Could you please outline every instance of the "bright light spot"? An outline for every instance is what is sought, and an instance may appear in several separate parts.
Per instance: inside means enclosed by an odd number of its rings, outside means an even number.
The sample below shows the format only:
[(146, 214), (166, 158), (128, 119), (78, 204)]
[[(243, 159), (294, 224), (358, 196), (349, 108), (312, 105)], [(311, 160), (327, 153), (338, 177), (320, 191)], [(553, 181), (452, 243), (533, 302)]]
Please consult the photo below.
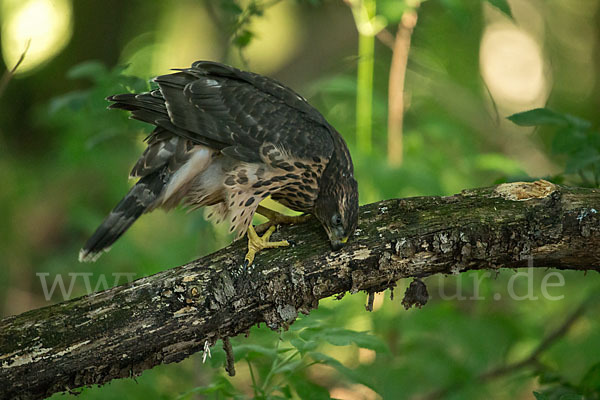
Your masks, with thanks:
[(363, 348), (359, 348), (358, 351), (358, 355), (359, 363), (362, 364), (372, 364), (375, 360), (376, 356), (376, 352), (374, 350)]
[(72, 34), (72, 8), (69, 0), (4, 0), (2, 10), (3, 17), (2, 26), (2, 51), (5, 63), (9, 69), (13, 67), (21, 56), (30, 39), (30, 45), (24, 60), (17, 71), (17, 73), (25, 72), (34, 68), (58, 54), (67, 44)]
[(218, 60), (222, 51), (219, 47), (218, 33), (213, 21), (201, 2), (186, 2), (172, 2), (163, 16), (158, 29), (160, 38), (157, 44), (150, 43), (148, 48), (143, 49), (129, 60), (132, 64), (131, 73), (150, 76), (172, 72), (170, 68), (187, 68), (196, 60)]
[(512, 110), (521, 110), (525, 108), (543, 105), (546, 99), (548, 86), (543, 57), (540, 47), (536, 41), (524, 31), (513, 25), (503, 24), (494, 24), (487, 28), (482, 39), (480, 53), (480, 64), (483, 77), (494, 99), (499, 106)]
[(373, 400), (381, 398), (378, 394), (368, 387), (361, 384), (354, 384), (347, 387), (334, 387), (330, 389), (330, 397), (341, 400)]
[(373, 307), (373, 311), (378, 311), (376, 310), (380, 309), (384, 302), (385, 294), (385, 292), (377, 292), (379, 293), (375, 293), (374, 298)]
[[(220, 33), (215, 21), (200, 2), (174, 2), (162, 16), (157, 31), (161, 33), (158, 43), (153, 42), (153, 36), (144, 34), (133, 40), (123, 50), (123, 61), (131, 65), (127, 72), (134, 75), (147, 76), (170, 73), (172, 68), (184, 68), (190, 66), (193, 61), (202, 60), (222, 61), (227, 55), (231, 64), (244, 67), (235, 48), (231, 48), (232, 52), (229, 56), (223, 47), (228, 45), (223, 42), (223, 32)], [(263, 15), (254, 17), (248, 28), (254, 35), (249, 45), (243, 49), (244, 58), (249, 61), (249, 69), (267, 75), (276, 71), (291, 60), (300, 46), (303, 28), (298, 17), (298, 6), (289, 1), (282, 1), (274, 5), (267, 7)]]
[(244, 56), (249, 62), (251, 70), (268, 75), (276, 71), (291, 60), (298, 48), (302, 37), (300, 21), (298, 17), (299, 10), (294, 2), (282, 1), (266, 9), (264, 15), (253, 19), (248, 29), (256, 35), (244, 51)]

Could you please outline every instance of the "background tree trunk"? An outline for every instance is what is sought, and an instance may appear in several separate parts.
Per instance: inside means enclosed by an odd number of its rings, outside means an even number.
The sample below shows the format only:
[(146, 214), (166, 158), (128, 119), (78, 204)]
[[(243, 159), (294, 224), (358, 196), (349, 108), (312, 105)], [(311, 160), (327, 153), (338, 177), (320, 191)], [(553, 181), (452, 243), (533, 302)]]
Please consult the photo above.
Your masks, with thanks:
[(102, 384), (113, 379), (134, 376), (161, 363), (177, 362), (223, 338), (246, 332), (256, 323), (265, 322), (273, 329), (293, 324), (299, 312), (308, 313), (321, 299), (332, 295), (363, 290), (372, 293), (394, 287), (396, 280), (403, 278), (455, 273), (468, 270), (525, 267), (533, 257), (536, 267), (600, 271), (600, 190), (570, 188), (539, 181), (532, 183), (514, 183), (466, 191), (451, 197), (423, 197), (387, 200), (361, 207), (360, 224), (354, 237), (342, 251), (331, 253), (325, 233), (315, 219), (303, 225), (284, 227), (274, 235), (292, 239), (297, 243), (293, 247), (260, 253), (247, 276), (238, 277), (245, 250), (246, 240), (238, 241), (219, 251), (190, 263), (109, 290), (0, 320), (0, 398), (42, 399), (54, 393), (92, 384)]

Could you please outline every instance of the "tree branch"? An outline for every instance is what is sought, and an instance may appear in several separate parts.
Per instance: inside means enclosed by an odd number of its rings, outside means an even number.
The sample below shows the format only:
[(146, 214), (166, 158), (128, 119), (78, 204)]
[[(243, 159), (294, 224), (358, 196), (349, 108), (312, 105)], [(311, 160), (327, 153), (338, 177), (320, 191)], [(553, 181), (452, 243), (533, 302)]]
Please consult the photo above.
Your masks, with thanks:
[(8, 84), (25, 58), (28, 51), (31, 43), (31, 39), (26, 40), (25, 48), (19, 58), (12, 69), (5, 72), (0, 79), (0, 96), (1, 98), (4, 92)]
[(405, 12), (399, 24), (395, 39), (389, 77), (388, 90), (388, 161), (391, 165), (398, 166), (402, 164), (403, 158), (403, 125), (405, 102), (404, 89), (405, 83), (405, 79), (412, 34), (417, 21), (417, 12), (415, 10)]
[(569, 188), (539, 181), (534, 183), (516, 183), (466, 191), (451, 197), (422, 197), (382, 201), (361, 207), (359, 227), (354, 237), (342, 251), (331, 252), (325, 233), (316, 220), (301, 225), (284, 227), (276, 235), (294, 240), (297, 246), (260, 253), (249, 276), (235, 278), (245, 252), (245, 240), (235, 242), (226, 248), (190, 263), (108, 290), (4, 319), (0, 323), (0, 398), (34, 399), (88, 385), (105, 383), (113, 379), (135, 376), (158, 364), (180, 361), (218, 340), (247, 332), (254, 325), (263, 321), (273, 329), (288, 326), (296, 319), (298, 312), (308, 313), (323, 298), (347, 292), (378, 292), (393, 287), (398, 279), (471, 270), (526, 267), (532, 256), (536, 267), (600, 271), (600, 191), (596, 189)]

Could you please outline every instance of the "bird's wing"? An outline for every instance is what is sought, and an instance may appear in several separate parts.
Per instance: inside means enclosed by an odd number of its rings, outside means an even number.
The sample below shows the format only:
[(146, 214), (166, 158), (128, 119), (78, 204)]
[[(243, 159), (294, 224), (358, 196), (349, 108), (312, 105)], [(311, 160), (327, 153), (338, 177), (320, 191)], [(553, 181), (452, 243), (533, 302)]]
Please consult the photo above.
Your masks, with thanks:
[(331, 128), (322, 115), (292, 90), (271, 79), (214, 62), (198, 61), (189, 68), (155, 78), (165, 107), (143, 112), (153, 114), (153, 123), (194, 142), (210, 146), (233, 158), (247, 162), (268, 161), (265, 146), (273, 145), (287, 156), (298, 159), (329, 158), (334, 146), (331, 135)]

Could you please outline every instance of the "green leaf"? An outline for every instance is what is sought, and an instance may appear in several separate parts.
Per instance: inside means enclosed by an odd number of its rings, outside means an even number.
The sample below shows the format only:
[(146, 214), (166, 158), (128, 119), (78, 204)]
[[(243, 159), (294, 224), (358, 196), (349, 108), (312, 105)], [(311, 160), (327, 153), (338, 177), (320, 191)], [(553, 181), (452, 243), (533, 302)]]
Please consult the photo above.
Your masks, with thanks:
[(300, 333), (300, 337), (308, 341), (323, 340), (336, 346), (345, 346), (353, 343), (360, 347), (374, 350), (383, 353), (388, 352), (388, 349), (385, 343), (378, 337), (365, 332), (360, 332), (339, 328), (321, 329), (307, 328)]
[(512, 19), (514, 19), (509, 5), (507, 0), (487, 0), (491, 5), (498, 9)]
[(197, 394), (204, 395), (219, 394), (227, 398), (233, 398), (237, 394), (236, 390), (232, 384), (227, 379), (222, 376), (218, 376), (214, 378), (212, 383), (207, 386), (203, 387), (198, 387), (191, 389), (191, 390), (180, 395), (175, 399), (182, 400), (191, 398), (191, 395)]
[(290, 340), (290, 342), (301, 354), (305, 354), (306, 352), (314, 350), (318, 345), (318, 343), (314, 341), (306, 341), (300, 338), (294, 338)]
[(584, 400), (584, 398), (582, 395), (574, 394), (565, 394), (561, 396), (560, 395), (559, 400)]
[(535, 396), (536, 400), (549, 400), (547, 396), (544, 394), (537, 392), (533, 392), (534, 396)]
[(567, 125), (569, 121), (565, 116), (546, 108), (539, 108), (517, 113), (516, 113), (508, 117), (512, 122), (520, 126), (556, 125)]
[(347, 377), (356, 383), (360, 383), (374, 390), (375, 390), (374, 386), (372, 383), (365, 379), (365, 375), (349, 368), (345, 366), (340, 362), (334, 358), (322, 353), (318, 352), (311, 352), (307, 354), (316, 362), (322, 364), (328, 365), (334, 368), (343, 375)]
[(405, 11), (410, 8), (408, 6), (405, 2), (400, 2), (397, 0), (382, 0), (377, 2), (377, 8), (378, 14), (384, 16), (389, 24), (396, 24), (400, 22)]
[(540, 385), (544, 385), (546, 384), (558, 382), (561, 380), (561, 376), (557, 373), (552, 371), (545, 371), (540, 374), (538, 378), (539, 382)]
[(233, 0), (222, 0), (220, 3), (221, 9), (226, 12), (235, 16), (239, 15), (243, 12), (242, 8)]
[(289, 328), (289, 332), (295, 332), (300, 331), (306, 328), (314, 328), (322, 326), (325, 322), (323, 320), (316, 318), (312, 318), (311, 314), (311, 318), (304, 316), (299, 317), (293, 325)]
[(579, 386), (582, 392), (588, 395), (596, 393), (600, 393), (600, 363), (597, 363), (590, 368), (586, 373)]
[[(465, 1), (461, 0), (444, 0), (440, 2), (448, 11), (451, 17), (455, 19), (458, 23), (468, 25), (470, 23), (472, 16), (470, 12), (473, 7), (469, 7), (469, 3)], [(477, 2), (472, 2), (470, 3), (474, 4)]]
[(297, 394), (300, 399), (305, 400), (311, 400), (330, 399), (329, 391), (325, 388), (305, 379), (294, 379), (294, 388)]
[(53, 114), (65, 108), (69, 108), (72, 110), (79, 110), (84, 107), (86, 102), (90, 96), (88, 92), (78, 91), (72, 91), (60, 96), (51, 99), (47, 110), (49, 114)]
[(507, 118), (518, 125), (523, 126), (553, 125), (556, 126), (569, 126), (583, 130), (587, 130), (592, 126), (591, 122), (584, 119), (567, 114), (562, 114), (546, 108), (539, 108), (513, 114)]
[(235, 360), (245, 359), (250, 361), (261, 357), (265, 357), (269, 359), (273, 359), (277, 357), (278, 351), (274, 348), (268, 348), (263, 346), (250, 344), (235, 346), (233, 347)]
[(317, 352), (312, 352), (308, 355), (316, 361), (320, 363), (326, 364), (335, 367), (340, 366), (344, 367), (343, 366), (339, 361), (334, 358), (323, 353)]
[(290, 387), (289, 385), (285, 385), (287, 386), (280, 387), (281, 392), (283, 393), (285, 397), (289, 399), (293, 398)]
[(592, 127), (592, 123), (591, 122), (581, 118), (568, 114), (564, 114), (565, 119), (568, 121), (569, 125), (570, 125), (581, 130), (587, 130)]
[(66, 75), (69, 79), (73, 79), (90, 78), (95, 81), (97, 81), (99, 77), (105, 76), (107, 74), (107, 70), (105, 66), (100, 62), (95, 60), (91, 60), (76, 65), (69, 70)]
[(579, 171), (588, 167), (592, 166), (592, 164), (600, 162), (600, 153), (595, 148), (585, 147), (573, 154), (567, 161), (565, 169), (565, 173), (575, 173)]
[(299, 360), (290, 361), (283, 364), (273, 370), (273, 373), (277, 373), (292, 372), (296, 370), (302, 366), (303, 362), (300, 358)]
[(241, 48), (243, 48), (249, 45), (254, 35), (251, 31), (247, 30), (245, 30), (235, 37), (234, 42), (235, 45)]
[(553, 154), (571, 154), (576, 152), (580, 149), (588, 146), (587, 136), (581, 131), (570, 126), (566, 126), (557, 130), (557, 131), (552, 139), (551, 150)]

